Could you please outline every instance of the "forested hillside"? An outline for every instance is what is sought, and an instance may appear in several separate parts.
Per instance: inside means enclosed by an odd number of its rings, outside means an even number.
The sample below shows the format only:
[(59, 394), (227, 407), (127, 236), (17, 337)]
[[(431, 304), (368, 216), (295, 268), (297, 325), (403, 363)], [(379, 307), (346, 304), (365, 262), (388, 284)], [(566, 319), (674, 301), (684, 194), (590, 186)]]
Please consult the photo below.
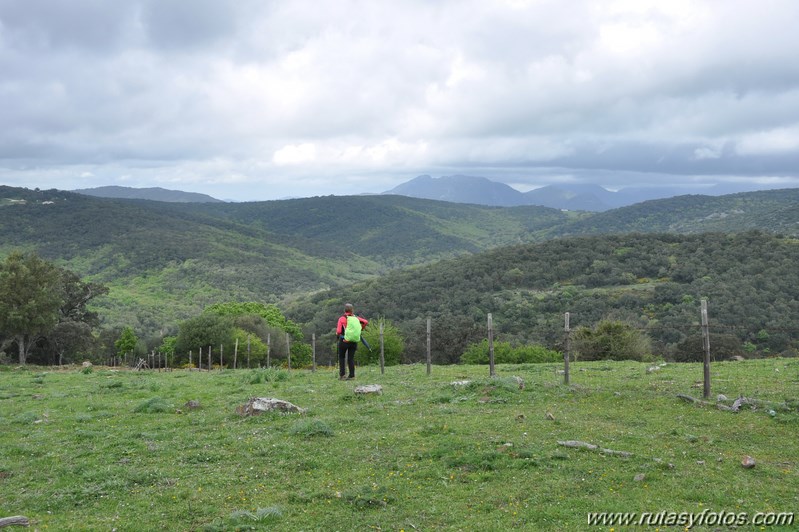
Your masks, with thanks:
[(95, 198), (57, 190), (41, 191), (0, 187), (0, 253), (7, 254), (14, 250), (32, 251), (92, 280), (109, 285), (110, 295), (96, 302), (106, 325), (128, 325), (147, 333), (167, 329), (210, 304), (231, 300), (271, 302), (380, 275), (391, 269), (489, 249), (504, 244), (534, 240), (541, 230), (580, 216), (540, 207), (508, 209), (454, 204), (394, 196), (333, 197), (235, 204), (188, 204)]
[(632, 232), (666, 232), (689, 233), (714, 232), (736, 232), (756, 229), (799, 236), (799, 188), (730, 194), (722, 196), (688, 195), (644, 202), (626, 207), (595, 214), (589, 217), (556, 227), (549, 235), (553, 236), (604, 234)]
[[(707, 296), (721, 321), (738, 312), (747, 321), (735, 320), (736, 335), (744, 341), (771, 324), (797, 318), (789, 304), (781, 316), (753, 305), (770, 301), (784, 301), (792, 293), (794, 276), (784, 261), (795, 259), (793, 241), (758, 232), (742, 236), (706, 235), (684, 238), (676, 233), (700, 233), (706, 230), (733, 232), (751, 228), (796, 236), (799, 219), (799, 193), (795, 190), (759, 192), (719, 197), (689, 196), (651, 202), (597, 214), (568, 212), (539, 207), (483, 207), (395, 196), (337, 196), (266, 202), (193, 204), (94, 198), (57, 190), (43, 191), (0, 187), (0, 255), (29, 250), (91, 281), (108, 285), (110, 294), (93, 302), (105, 328), (130, 326), (143, 337), (166, 334), (210, 304), (231, 301), (255, 301), (291, 307), (292, 318), (322, 330), (338, 311), (343, 299), (350, 299), (371, 315), (381, 314), (402, 324), (407, 334), (416, 338), (423, 319), (431, 313), (457, 337), (445, 340), (457, 347), (480, 332), (486, 313), (492, 311), (505, 338), (539, 340), (553, 346), (560, 338), (562, 312), (572, 311), (576, 326), (611, 314), (649, 327), (684, 318), (697, 321), (697, 298)], [(632, 232), (668, 231), (672, 235), (562, 239), (562, 235)], [(653, 334), (662, 345), (673, 350), (688, 335), (672, 331)], [(771, 335), (767, 347), (773, 351), (790, 345), (781, 333)]]
[(796, 350), (799, 333), (799, 240), (756, 232), (736, 234), (705, 233), (700, 235), (652, 234), (565, 238), (540, 243), (506, 247), (472, 256), (398, 272), (351, 286), (347, 290), (322, 292), (295, 303), (287, 314), (296, 321), (309, 323), (309, 329), (322, 330), (334, 319), (343, 300), (351, 301), (367, 316), (383, 315), (398, 324), (409, 340), (409, 351), (420, 357), (426, 340), (426, 317), (431, 316), (436, 324), (435, 351), (441, 362), (455, 362), (465, 345), (485, 336), (486, 314), (492, 313), (499, 338), (512, 341), (541, 343), (549, 347), (562, 347), (565, 311), (570, 313), (572, 327), (595, 325), (601, 319), (621, 320), (640, 328), (654, 340), (654, 351), (661, 355), (689, 358), (699, 332), (700, 298), (708, 299), (715, 340), (713, 344), (719, 356), (741, 353), (745, 349), (762, 354)]

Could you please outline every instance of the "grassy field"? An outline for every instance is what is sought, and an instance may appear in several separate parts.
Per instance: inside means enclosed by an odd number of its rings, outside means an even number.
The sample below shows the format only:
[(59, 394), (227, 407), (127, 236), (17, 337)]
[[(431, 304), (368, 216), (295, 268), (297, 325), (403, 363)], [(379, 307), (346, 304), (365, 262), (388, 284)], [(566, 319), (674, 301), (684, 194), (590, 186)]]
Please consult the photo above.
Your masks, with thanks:
[[(772, 359), (713, 364), (713, 402), (718, 394), (756, 398), (760, 406), (735, 413), (684, 402), (676, 394), (701, 395), (702, 366), (697, 364), (669, 364), (649, 373), (641, 362), (573, 363), (571, 385), (566, 387), (556, 365), (497, 366), (497, 377), (489, 380), (487, 366), (433, 367), (431, 376), (419, 365), (387, 368), (384, 376), (374, 367), (360, 368), (356, 381), (338, 381), (335, 370), (270, 370), (141, 372), (94, 369), (4, 368), (0, 372), (0, 516), (25, 515), (36, 530), (623, 530), (619, 525), (588, 526), (588, 512), (793, 512), (799, 505), (799, 359)], [(276, 397), (308, 409), (305, 414), (238, 415), (235, 408), (253, 397)], [(579, 440), (633, 456), (558, 445), (564, 440)], [(383, 395), (355, 395), (358, 384), (381, 384)], [(757, 460), (754, 469), (744, 469), (740, 462), (746, 454)], [(742, 527), (746, 529), (789, 530), (795, 527)], [(727, 527), (695, 526), (694, 530), (719, 530)], [(191, 400), (201, 403), (196, 410), (183, 405)], [(651, 528), (685, 530), (685, 526)], [(522, 390), (513, 376), (524, 380)]]

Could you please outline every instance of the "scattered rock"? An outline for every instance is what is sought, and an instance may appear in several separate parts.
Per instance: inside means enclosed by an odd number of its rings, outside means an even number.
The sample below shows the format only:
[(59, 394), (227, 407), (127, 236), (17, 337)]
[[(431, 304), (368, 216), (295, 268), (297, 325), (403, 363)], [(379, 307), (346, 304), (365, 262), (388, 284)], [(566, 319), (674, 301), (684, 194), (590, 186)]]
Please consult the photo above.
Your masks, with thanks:
[(636, 474), (633, 481), (640, 482), (645, 480), (645, 474), (643, 473), (638, 473), (640, 474)]
[(452, 386), (465, 386), (471, 383), (471, 381), (469, 380), (459, 380), (451, 383)]
[(755, 459), (752, 457), (747, 455), (742, 459), (741, 464), (743, 468), (748, 469), (754, 468), (756, 464)]
[(383, 389), (381, 385), (377, 384), (369, 384), (365, 385), (360, 385), (355, 388), (354, 392), (357, 394), (376, 394), (381, 395)]
[(718, 394), (717, 399), (718, 402), (723, 402), (728, 400), (727, 396), (723, 394)]
[(652, 366), (648, 368), (647, 367), (646, 373), (649, 374), (659, 371), (660, 371), (661, 367), (657, 366)]
[(29, 520), (26, 516), (19, 515), (13, 516), (0, 518), (0, 527), (13, 526), (19, 526), (28, 527), (30, 524)]
[(525, 420), (526, 418), (527, 417), (523, 414), (520, 414), (516, 416), (516, 420), (520, 422)]
[(512, 376), (511, 378), (517, 383), (520, 390), (524, 390), (525, 386), (524, 380), (521, 377), (517, 376)]
[(82, 367), (87, 368), (87, 367), (91, 367), (94, 365), (89, 361), (85, 361), (82, 363)]
[(555, 416), (550, 412), (546, 412), (546, 414), (545, 416), (547, 420), (555, 420)]
[(695, 463), (697, 463), (697, 465), (705, 465), (705, 460), (699, 460)]
[(305, 413), (306, 409), (301, 408), (287, 401), (274, 398), (256, 398), (251, 399), (245, 404), (236, 408), (238, 414), (245, 416), (259, 415), (264, 412), (275, 411), (290, 413)]
[(744, 361), (746, 360), (743, 356), (737, 355), (732, 357), (728, 360), (735, 361)]
[(733, 411), (739, 411), (740, 407), (747, 404), (752, 404), (752, 403), (748, 398), (744, 397), (740, 397), (736, 399), (731, 407)]
[(199, 409), (200, 407), (200, 402), (197, 400), (189, 400), (184, 404), (184, 408), (191, 410)]

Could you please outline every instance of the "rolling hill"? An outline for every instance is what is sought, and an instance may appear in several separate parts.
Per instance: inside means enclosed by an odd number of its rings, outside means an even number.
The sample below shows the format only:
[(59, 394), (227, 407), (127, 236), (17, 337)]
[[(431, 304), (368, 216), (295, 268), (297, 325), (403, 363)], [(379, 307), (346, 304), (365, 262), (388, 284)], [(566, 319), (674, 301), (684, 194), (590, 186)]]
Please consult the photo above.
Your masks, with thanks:
[(164, 189), (160, 187), (140, 188), (113, 186), (104, 186), (100, 187), (73, 190), (72, 192), (97, 197), (123, 199), (143, 199), (156, 201), (197, 203), (222, 202), (220, 200), (204, 194)]
[(109, 285), (112, 293), (97, 305), (110, 324), (128, 324), (140, 330), (159, 331), (217, 301), (248, 300), (271, 302), (376, 276), (397, 268), (485, 250), (501, 245), (533, 240), (539, 232), (576, 216), (555, 210), (535, 207), (508, 209), (461, 205), (395, 196), (332, 197), (236, 204), (222, 203), (198, 204), (105, 199), (56, 190), (35, 191), (0, 186), (0, 253), (6, 254), (15, 249), (34, 252), (89, 279)]
[[(58, 190), (41, 191), (0, 186), (0, 255), (15, 250), (34, 251), (47, 259), (111, 288), (109, 296), (96, 303), (106, 326), (130, 325), (143, 334), (160, 334), (212, 303), (235, 300), (287, 304), (315, 292), (340, 295), (344, 286), (379, 278), (395, 270), (412, 280), (421, 266), (500, 249), (518, 250), (517, 245), (580, 235), (663, 232), (693, 234), (709, 231), (734, 232), (755, 229), (795, 236), (799, 231), (799, 193), (796, 189), (738, 194), (720, 197), (688, 196), (653, 201), (601, 213), (569, 212), (536, 206), (493, 207), (445, 202), (390, 195), (368, 196), (334, 196), (250, 203), (185, 203), (97, 198)], [(462, 275), (460, 261), (446, 263), (444, 289), (434, 284), (419, 289), (431, 295), (440, 290), (471, 293), (457, 284)], [(481, 278), (502, 279), (512, 268), (483, 273)], [(305, 321), (315, 320), (306, 310), (296, 312)], [(558, 260), (547, 267), (555, 272), (561, 268)], [(578, 240), (583, 247), (596, 245), (590, 240)], [(391, 300), (402, 300), (394, 293), (385, 295)]]

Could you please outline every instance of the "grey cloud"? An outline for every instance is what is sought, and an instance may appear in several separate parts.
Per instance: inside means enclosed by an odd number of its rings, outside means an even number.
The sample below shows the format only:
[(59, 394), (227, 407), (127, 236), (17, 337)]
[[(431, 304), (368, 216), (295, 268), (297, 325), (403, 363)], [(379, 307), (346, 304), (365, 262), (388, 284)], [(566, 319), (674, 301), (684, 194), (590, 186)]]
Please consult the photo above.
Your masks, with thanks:
[(237, 28), (239, 3), (216, 0), (152, 0), (141, 3), (141, 21), (149, 41), (156, 47), (170, 49), (178, 49), (202, 47), (217, 44), (221, 39), (233, 36)]
[(164, 176), (199, 191), (226, 183), (250, 188), (245, 197), (347, 192), (340, 184), (344, 179), (380, 183), (381, 190), (417, 174), (448, 175), (462, 172), (543, 185), (556, 174), (621, 182), (668, 175), (674, 180), (784, 177), (799, 176), (799, 64), (793, 56), (799, 47), (799, 33), (793, 30), (799, 7), (793, 0), (772, 0), (768, 8), (750, 1), (667, 3), (572, 2), (392, 1), (139, 0), (127, 2), (96, 0), (0, 0), (0, 182), (24, 176), (23, 166), (55, 180), (74, 174), (144, 186)]
[(118, 46), (127, 33), (126, 27), (134, 10), (134, 5), (126, 2), (108, 2), (104, 0), (71, 0), (67, 2), (54, 2), (50, 0), (0, 0), (0, 26), (6, 45), (24, 50), (44, 51), (76, 48), (88, 53), (107, 53)]

